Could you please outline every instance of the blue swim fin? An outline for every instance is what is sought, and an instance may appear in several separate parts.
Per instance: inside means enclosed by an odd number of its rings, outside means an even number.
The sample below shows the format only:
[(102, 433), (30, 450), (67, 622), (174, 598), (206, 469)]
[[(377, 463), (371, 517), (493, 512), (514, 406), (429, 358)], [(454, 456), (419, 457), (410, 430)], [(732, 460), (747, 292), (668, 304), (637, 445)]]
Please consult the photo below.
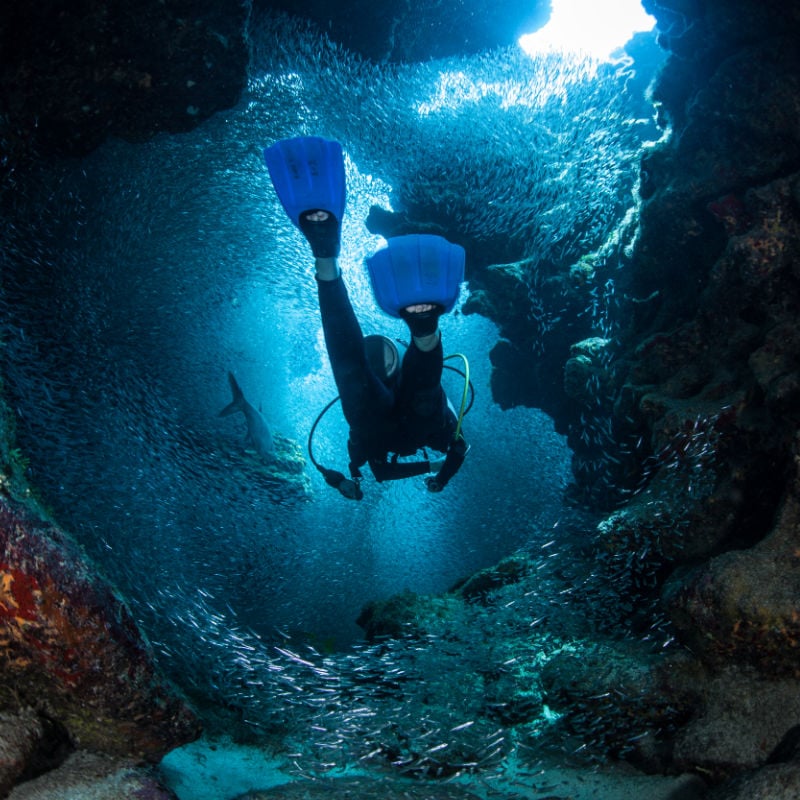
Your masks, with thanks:
[(283, 207), (291, 221), (299, 228), (299, 215), (308, 210), (324, 210), (333, 214), (340, 224), (344, 213), (346, 196), (345, 174), (342, 148), (338, 142), (316, 137), (299, 137), (279, 141), (264, 150), (264, 156), (274, 188)]
[(401, 309), (417, 303), (435, 303), (443, 306), (446, 313), (456, 304), (464, 277), (465, 251), (461, 246), (450, 243), (442, 237), (428, 234), (414, 234), (387, 239), (387, 246), (366, 260), (377, 304), (387, 313), (399, 318)]

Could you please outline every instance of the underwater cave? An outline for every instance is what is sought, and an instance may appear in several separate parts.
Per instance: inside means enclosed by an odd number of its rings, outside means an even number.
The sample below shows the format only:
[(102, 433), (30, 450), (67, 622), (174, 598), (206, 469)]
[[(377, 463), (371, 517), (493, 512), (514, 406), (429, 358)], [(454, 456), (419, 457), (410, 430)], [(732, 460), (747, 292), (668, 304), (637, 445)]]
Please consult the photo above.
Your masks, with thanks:
[[(543, 2), (390, 8), (354, 0), (343, 6), (224, 2), (145, 3), (136, 16), (116, 2), (34, 19), (32, 10), (4, 11), (0, 182), (2, 448), (0, 456), (0, 795), (14, 798), (149, 797), (209, 800), (310, 797), (417, 798), (796, 798), (799, 793), (800, 483), (797, 472), (800, 410), (800, 58), (796, 51), (800, 7), (743, 0), (717, 5), (650, 0), (630, 4), (641, 21), (618, 42), (599, 47), (611, 10)], [(433, 494), (421, 477), (379, 483), (365, 467), (361, 501), (339, 494), (315, 466), (347, 472), (348, 435), (323, 337), (313, 259), (301, 232), (288, 220), (264, 162), (264, 148), (298, 135), (341, 142), (347, 193), (338, 264), (363, 331), (401, 340), (408, 329), (378, 306), (366, 261), (395, 237), (432, 233), (464, 248), (466, 273), (454, 306), (438, 321), (446, 363), (442, 383), (471, 449), (445, 490)], [(594, 34), (571, 47), (547, 41), (548, 24), (582, 19)], [(245, 414), (228, 413), (232, 386), (249, 400)], [(269, 443), (253, 441), (254, 419)]]

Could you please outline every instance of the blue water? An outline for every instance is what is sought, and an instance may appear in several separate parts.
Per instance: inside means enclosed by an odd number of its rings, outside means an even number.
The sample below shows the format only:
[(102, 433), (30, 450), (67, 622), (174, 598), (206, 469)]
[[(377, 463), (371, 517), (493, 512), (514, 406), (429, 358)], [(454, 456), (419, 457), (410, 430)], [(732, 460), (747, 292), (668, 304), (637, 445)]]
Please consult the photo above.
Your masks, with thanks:
[[(491, 401), (489, 352), (499, 336), (492, 322), (456, 310), (441, 322), (446, 351), (468, 356), (477, 399), (464, 424), (473, 452), (445, 493), (432, 497), (419, 479), (379, 486), (368, 478), (360, 505), (341, 498), (307, 466), (309, 497), (275, 499), (247, 473), (241, 420), (216, 416), (230, 400), (226, 374), (230, 369), (274, 431), (304, 448), (309, 427), (335, 391), (322, 342), (308, 247), (278, 208), (259, 150), (284, 136), (313, 133), (342, 140), (347, 156), (349, 196), (341, 264), (364, 329), (401, 337), (403, 326), (376, 311), (362, 260), (381, 244), (362, 224), (372, 204), (398, 207), (395, 184), (408, 186), (405, 204), (423, 203), (481, 243), (516, 242), (517, 254), (565, 262), (602, 243), (630, 205), (635, 159), (648, 120), (633, 121), (641, 101), (626, 98), (613, 72), (600, 78), (573, 62), (534, 66), (512, 52), (477, 59), (403, 68), (368, 67), (277, 20), (256, 31), (252, 83), (239, 105), (190, 133), (135, 145), (112, 140), (80, 162), (42, 164), (26, 183), (3, 230), (6, 288), (4, 372), (32, 482), (47, 505), (125, 595), (168, 674), (209, 703), (236, 701), (256, 725), (284, 712), (285, 694), (271, 689), (276, 644), (301, 642), (344, 652), (361, 638), (355, 619), (365, 603), (407, 590), (421, 594), (444, 592), (453, 582), (518, 550), (538, 552), (575, 514), (563, 501), (571, 455), (547, 416), (534, 409), (501, 410)], [(346, 469), (346, 427), (335, 409), (326, 416), (315, 443), (325, 465)], [(459, 377), (448, 375), (446, 389), (455, 402), (461, 390)]]

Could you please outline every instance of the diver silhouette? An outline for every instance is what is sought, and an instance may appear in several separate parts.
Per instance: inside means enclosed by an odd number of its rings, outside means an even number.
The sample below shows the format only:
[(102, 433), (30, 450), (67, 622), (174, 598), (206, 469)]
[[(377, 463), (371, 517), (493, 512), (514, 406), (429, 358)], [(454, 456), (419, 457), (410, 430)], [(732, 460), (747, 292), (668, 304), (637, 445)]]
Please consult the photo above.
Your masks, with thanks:
[[(385, 312), (406, 322), (411, 340), (407, 348), (382, 335), (365, 336), (355, 314), (337, 260), (340, 250), (341, 224), (345, 206), (345, 175), (340, 143), (310, 136), (278, 141), (264, 151), (272, 182), (286, 213), (307, 239), (314, 257), (320, 312), (327, 351), (349, 431), (348, 449), (350, 478), (315, 461), (310, 445), (317, 418), (309, 438), (309, 455), (327, 482), (348, 498), (362, 499), (360, 468), (367, 463), (377, 482), (428, 474), (424, 483), (431, 492), (440, 492), (462, 465), (468, 449), (462, 430), (464, 401), (457, 415), (441, 386), (444, 358), (438, 320), (455, 306), (464, 273), (464, 249), (441, 237), (425, 234), (389, 238), (385, 247), (366, 260), (376, 301)], [(428, 459), (426, 447), (439, 452), (444, 457)], [(402, 460), (423, 450), (423, 459)]]

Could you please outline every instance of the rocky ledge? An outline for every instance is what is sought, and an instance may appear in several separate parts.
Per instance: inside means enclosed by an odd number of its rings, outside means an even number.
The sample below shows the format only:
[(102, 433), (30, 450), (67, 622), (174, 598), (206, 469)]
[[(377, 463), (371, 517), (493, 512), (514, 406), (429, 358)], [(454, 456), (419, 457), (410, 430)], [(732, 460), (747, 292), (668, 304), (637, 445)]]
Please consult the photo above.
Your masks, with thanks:
[(16, 783), (58, 770), (62, 781), (64, 768), (73, 776), (81, 772), (77, 765), (92, 757), (112, 759), (113, 769), (103, 769), (104, 780), (135, 763), (156, 763), (171, 749), (196, 738), (201, 731), (196, 717), (156, 668), (151, 651), (123, 602), (62, 530), (8, 497), (0, 496), (0, 706), (0, 789), (7, 790)]

